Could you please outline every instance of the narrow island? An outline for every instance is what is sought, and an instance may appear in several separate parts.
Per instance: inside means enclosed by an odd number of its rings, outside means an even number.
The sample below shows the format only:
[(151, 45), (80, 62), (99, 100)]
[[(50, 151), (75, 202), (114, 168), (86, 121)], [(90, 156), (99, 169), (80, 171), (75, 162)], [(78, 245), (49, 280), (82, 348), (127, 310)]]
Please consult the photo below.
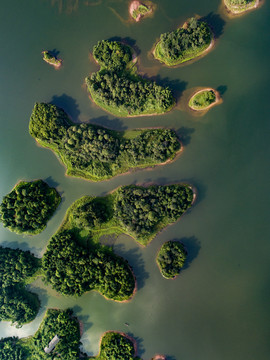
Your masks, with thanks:
[(17, 184), (10, 193), (5, 196), (4, 197), (0, 206), (0, 221), (2, 221), (4, 227), (8, 228), (11, 231), (21, 234), (35, 235), (41, 232), (45, 229), (47, 223), (57, 208), (61, 201), (61, 197), (55, 188), (51, 188), (48, 184), (41, 180), (35, 180), (37, 181), (28, 182), (22, 181)]
[(101, 246), (99, 240), (102, 235), (119, 234), (124, 233), (132, 237), (141, 245), (146, 245), (155, 237), (158, 232), (168, 225), (178, 220), (191, 206), (195, 198), (191, 185), (175, 184), (177, 185), (143, 187), (134, 185), (121, 187), (104, 197), (98, 197), (84, 196), (71, 205), (60, 228), (50, 241), (42, 260), (42, 266), (45, 282), (51, 284), (54, 289), (64, 295), (74, 295), (79, 296), (88, 291), (95, 290), (108, 299), (119, 301), (130, 300), (136, 291), (136, 284), (134, 275), (127, 262), (121, 257), (117, 255), (106, 245)]
[[(100, 348), (98, 356), (88, 356), (80, 350), (81, 344), (80, 340), (82, 335), (80, 323), (74, 315), (71, 309), (62, 310), (56, 309), (48, 309), (38, 329), (34, 335), (26, 338), (10, 337), (0, 339), (0, 359), (5, 360), (34, 360), (56, 359), (60, 358), (66, 360), (77, 360), (81, 359), (88, 360), (92, 359), (99, 360), (107, 360), (111, 359), (124, 360), (142, 360), (137, 355), (137, 345), (135, 339), (124, 333), (115, 331), (108, 331), (103, 334), (100, 341)], [(157, 355), (152, 359), (159, 360), (165, 360), (165, 356)]]
[(60, 68), (62, 64), (62, 60), (60, 59), (58, 59), (48, 51), (42, 51), (43, 56), (43, 60), (49, 64), (55, 67), (56, 68)]
[(239, 15), (249, 11), (252, 10), (256, 9), (259, 6), (260, 2), (259, 0), (223, 0), (225, 6), (227, 10), (227, 11), (233, 15)]
[(221, 98), (217, 90), (210, 88), (205, 88), (198, 91), (194, 94), (191, 97), (188, 104), (191, 109), (195, 111), (205, 111), (216, 105), (220, 102)]
[(106, 129), (100, 126), (85, 124), (75, 124), (70, 121), (66, 113), (58, 107), (52, 104), (38, 103), (34, 108), (31, 117), (29, 127), (30, 134), (34, 137), (39, 144), (54, 151), (67, 169), (67, 175), (78, 177), (93, 181), (102, 181), (135, 169), (150, 167), (167, 163), (175, 158), (176, 154), (180, 152), (181, 145), (174, 130), (166, 129), (134, 130), (124, 131), (117, 131)]
[(185, 22), (183, 26), (172, 32), (162, 34), (154, 49), (153, 54), (156, 59), (168, 66), (174, 66), (191, 60), (207, 53), (212, 48), (214, 41), (214, 36), (209, 26), (205, 21), (201, 21), (193, 17)]
[(153, 9), (153, 7), (151, 1), (147, 1), (147, 0), (142, 3), (142, 2), (136, 0), (131, 2), (129, 8), (129, 12), (132, 18), (137, 22), (138, 22), (144, 17), (152, 13)]
[(179, 274), (185, 263), (187, 255), (187, 253), (182, 243), (175, 241), (169, 241), (164, 243), (158, 253), (156, 261), (160, 271), (163, 277), (167, 279), (173, 279)]
[(28, 251), (24, 251), (17, 249), (3, 248), (5, 247), (0, 246), (0, 285), (1, 289), (0, 296), (0, 321), (9, 321), (19, 327), (33, 320), (36, 316), (40, 306), (40, 303), (37, 295), (26, 290), (25, 286), (33, 281), (40, 274), (41, 266), (41, 261)]
[(89, 92), (94, 103), (106, 111), (118, 117), (127, 117), (162, 114), (171, 110), (175, 104), (175, 100), (170, 89), (157, 85), (155, 81), (150, 81), (141, 77), (138, 73), (132, 58), (132, 49), (128, 46), (116, 41), (102, 40), (93, 48), (93, 56), (96, 62), (100, 65), (101, 69), (85, 79)]

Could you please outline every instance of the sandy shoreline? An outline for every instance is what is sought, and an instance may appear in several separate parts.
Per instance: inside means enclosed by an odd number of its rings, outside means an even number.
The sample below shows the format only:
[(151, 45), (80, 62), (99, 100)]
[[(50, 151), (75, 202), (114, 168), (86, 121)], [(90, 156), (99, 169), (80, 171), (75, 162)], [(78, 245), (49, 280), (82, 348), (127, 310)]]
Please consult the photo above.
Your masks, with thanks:
[[(139, 22), (141, 19), (150, 15), (153, 13), (153, 7), (151, 2), (146, 0), (143, 2), (139, 2), (141, 1), (134, 0), (133, 2), (132, 0), (129, 6), (129, 14), (133, 21)], [(140, 14), (138, 14), (137, 18), (136, 16), (136, 20), (133, 16), (133, 12), (137, 10), (138, 9), (140, 5), (144, 5), (148, 7), (149, 9), (149, 11), (145, 14), (144, 15)]]
[(220, 102), (221, 104), (221, 97), (218, 91), (212, 88), (204, 88), (202, 89), (197, 91), (192, 94), (189, 100), (189, 101), (196, 95), (202, 92), (207, 91), (213, 91), (216, 97), (216, 100), (212, 103), (206, 107), (202, 109), (198, 109), (193, 107), (188, 104), (189, 108), (194, 111), (199, 111), (199, 112), (203, 111), (207, 111), (208, 110), (214, 106), (219, 104)]
[(238, 10), (236, 6), (231, 5), (227, 5), (226, 0), (222, 0), (223, 9), (224, 8), (225, 8), (227, 15), (227, 16), (232, 18), (237, 17), (244, 15), (249, 12), (254, 10), (261, 6), (263, 3), (264, 2), (260, 0), (256, 0), (255, 4), (252, 6), (245, 8), (247, 9), (241, 10), (243, 9)]

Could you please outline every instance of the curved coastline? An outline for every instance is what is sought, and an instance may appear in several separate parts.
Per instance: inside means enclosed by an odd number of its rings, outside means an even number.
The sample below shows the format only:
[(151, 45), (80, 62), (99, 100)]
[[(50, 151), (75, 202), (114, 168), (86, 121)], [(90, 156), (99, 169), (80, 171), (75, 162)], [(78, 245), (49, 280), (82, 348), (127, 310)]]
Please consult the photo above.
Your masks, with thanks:
[[(200, 112), (207, 111), (214, 106), (219, 104), (221, 101), (222, 100), (220, 95), (218, 91), (212, 88), (204, 88), (202, 89), (197, 91), (192, 94), (189, 100), (188, 107), (193, 111), (198, 111)], [(204, 92), (205, 91), (213, 91), (216, 97), (216, 100), (212, 103), (206, 107), (199, 109), (200, 108), (196, 108), (189, 104), (192, 99), (197, 95), (202, 92)]]
[(226, 12), (229, 17), (233, 17), (245, 15), (247, 13), (256, 9), (262, 5), (262, 1), (258, 0), (255, 0), (252, 4), (244, 6), (238, 5), (230, 5), (227, 0), (222, 0), (222, 3), (224, 7), (226, 10)]

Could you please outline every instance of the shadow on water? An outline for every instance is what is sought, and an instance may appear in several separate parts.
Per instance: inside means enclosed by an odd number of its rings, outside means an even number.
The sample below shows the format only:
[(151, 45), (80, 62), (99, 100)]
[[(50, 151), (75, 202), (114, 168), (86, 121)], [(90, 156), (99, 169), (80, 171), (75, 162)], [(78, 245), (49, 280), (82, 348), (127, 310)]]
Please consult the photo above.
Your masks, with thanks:
[(59, 50), (55, 49), (51, 50), (49, 50), (49, 53), (55, 57), (57, 58), (59, 56), (60, 52)]
[(166, 360), (177, 360), (174, 356), (168, 355), (166, 355)]
[(145, 264), (141, 253), (139, 248), (134, 248), (127, 251), (126, 252), (125, 248), (123, 244), (118, 244), (113, 246), (114, 252), (122, 257), (127, 260), (129, 264), (132, 268), (134, 272), (137, 282), (138, 290), (139, 290), (144, 287), (146, 278), (149, 278), (149, 273), (145, 271)]
[(93, 323), (89, 321), (90, 316), (88, 315), (82, 315), (83, 308), (77, 305), (72, 308), (73, 311), (75, 316), (82, 322), (83, 326), (83, 332), (87, 332), (93, 325)]
[(207, 22), (210, 26), (213, 32), (216, 39), (217, 39), (222, 35), (224, 31), (224, 27), (226, 23), (221, 17), (219, 14), (216, 14), (212, 12), (209, 13), (209, 14), (204, 17), (203, 17), (199, 20)]
[(108, 39), (110, 41), (117, 41), (128, 45), (133, 48), (136, 53), (137, 57), (141, 52), (137, 45), (136, 44), (136, 40), (129, 37), (120, 37), (116, 36)]
[(109, 119), (109, 117), (107, 116), (103, 116), (101, 117), (89, 120), (89, 123), (105, 127), (105, 128), (112, 129), (120, 131), (127, 129), (127, 128), (128, 127), (123, 125), (123, 121), (117, 118), (113, 119)]
[(78, 118), (80, 114), (80, 111), (77, 103), (75, 99), (71, 97), (66, 94), (63, 94), (60, 96), (55, 95), (51, 98), (53, 99), (49, 102), (61, 108), (69, 115), (73, 122), (79, 122), (79, 120)]
[(12, 242), (8, 241), (3, 241), (1, 244), (1, 246), (13, 249), (19, 249), (23, 251), (30, 251), (34, 256), (39, 257), (38, 255), (42, 250), (42, 248), (32, 247), (31, 248), (27, 242), (23, 242), (13, 241)]
[(53, 176), (51, 176), (47, 177), (44, 181), (51, 187), (54, 187), (55, 188), (59, 186), (59, 183), (55, 181), (52, 177)]
[(228, 87), (225, 85), (221, 85), (219, 86), (218, 86), (216, 90), (218, 91), (221, 96), (223, 96), (227, 90)]
[(130, 332), (126, 333), (126, 334), (135, 340), (137, 348), (137, 352), (140, 358), (141, 358), (141, 357), (145, 352), (145, 350), (143, 346), (143, 339), (141, 337), (135, 336), (134, 337), (133, 333)]
[(179, 240), (174, 240), (180, 242), (184, 245), (184, 246), (188, 254), (184, 265), (183, 270), (188, 269), (193, 261), (196, 259), (199, 253), (201, 248), (201, 244), (195, 236), (191, 236), (191, 237), (182, 238)]
[(191, 134), (193, 134), (195, 130), (194, 128), (180, 127), (176, 132), (179, 139), (183, 145), (184, 146), (188, 146), (186, 145), (190, 144), (191, 138)]
[(207, 192), (207, 187), (201, 182), (199, 183), (193, 178), (189, 179), (185, 179), (181, 182), (186, 183), (187, 183), (193, 186), (195, 189), (197, 193), (197, 196), (195, 201), (191, 208), (193, 208), (199, 204), (204, 200)]

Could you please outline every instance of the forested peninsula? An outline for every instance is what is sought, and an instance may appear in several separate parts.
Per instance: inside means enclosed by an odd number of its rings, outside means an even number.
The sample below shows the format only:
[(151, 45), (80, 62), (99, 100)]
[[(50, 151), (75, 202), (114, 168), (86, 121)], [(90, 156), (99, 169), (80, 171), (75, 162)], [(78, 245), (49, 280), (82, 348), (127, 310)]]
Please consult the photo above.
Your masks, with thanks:
[(156, 261), (163, 277), (167, 279), (173, 279), (179, 274), (185, 263), (187, 255), (187, 251), (185, 249), (183, 244), (177, 241), (169, 241), (164, 243), (158, 253)]
[(123, 117), (146, 115), (153, 115), (162, 114), (172, 109), (175, 103), (171, 90), (158, 85), (153, 81), (146, 80), (137, 74), (137, 70), (132, 58), (132, 49), (128, 46), (116, 41), (102, 40), (94, 47), (93, 52), (94, 59), (101, 67), (99, 71), (86, 78), (86, 83), (92, 99), (96, 104), (105, 110), (116, 116)]
[(56, 68), (60, 68), (62, 64), (62, 60), (60, 59), (58, 59), (48, 51), (44, 51), (42, 52), (43, 56), (43, 60), (49, 64), (55, 67)]
[(29, 127), (30, 134), (34, 137), (39, 144), (52, 150), (57, 154), (67, 169), (67, 175), (79, 177), (93, 181), (100, 181), (105, 180), (134, 169), (149, 167), (164, 163), (173, 159), (180, 150), (181, 145), (174, 130), (166, 129), (133, 130), (127, 131), (116, 131), (103, 128), (99, 126), (87, 124), (75, 124), (71, 122), (64, 110), (52, 104), (36, 103), (31, 116)]
[(210, 49), (214, 41), (214, 37), (209, 25), (205, 21), (201, 21), (193, 17), (185, 22), (183, 26), (172, 32), (162, 34), (154, 49), (153, 54), (156, 59), (164, 63), (168, 66), (175, 66), (193, 59), (200, 56)]
[(242, 14), (248, 11), (255, 9), (259, 6), (260, 1), (258, 0), (223, 0), (225, 5), (225, 6), (229, 12), (235, 15), (240, 14)]
[(26, 290), (25, 287), (27, 284), (32, 282), (37, 275), (40, 275), (41, 261), (28, 251), (24, 251), (17, 249), (3, 248), (5, 247), (0, 246), (0, 285), (1, 289), (0, 296), (0, 321), (10, 321), (15, 325), (20, 326), (33, 320), (36, 316), (40, 305), (39, 300), (37, 295)]
[(98, 239), (103, 235), (124, 233), (131, 236), (142, 245), (149, 243), (161, 229), (174, 222), (191, 207), (194, 199), (194, 193), (189, 185), (175, 184), (177, 185), (143, 187), (134, 185), (121, 187), (105, 197), (95, 197), (85, 196), (74, 203), (68, 210), (64, 222), (56, 234), (50, 241), (42, 260), (43, 273), (46, 282), (51, 284), (54, 289), (65, 295), (82, 295), (85, 291), (96, 290), (106, 297), (113, 300), (122, 301), (130, 299), (136, 290), (135, 278), (127, 262), (122, 258), (113, 253), (112, 249), (106, 246), (101, 246)]
[[(48, 359), (52, 360), (58, 358), (69, 360), (91, 359), (102, 360), (116, 359), (119, 360), (141, 360), (137, 355), (137, 348), (136, 341), (129, 336), (123, 333), (112, 331), (105, 332), (102, 336), (100, 343), (100, 350), (98, 355), (89, 357), (79, 349), (81, 345), (80, 339), (82, 335), (79, 321), (73, 314), (71, 309), (64, 310), (52, 309), (48, 309), (43, 320), (36, 333), (32, 336), (20, 339), (16, 337), (1, 338), (0, 343), (0, 360), (44, 360)], [(165, 360), (165, 356), (158, 358)]]
[(48, 221), (51, 217), (60, 203), (61, 202), (61, 198), (55, 188), (51, 188), (48, 184), (41, 180), (28, 182), (22, 181), (17, 184), (11, 192), (4, 197), (0, 206), (0, 219), (2, 222), (4, 227), (7, 227), (11, 231), (21, 234), (25, 234), (34, 235), (42, 232), (45, 228)]

